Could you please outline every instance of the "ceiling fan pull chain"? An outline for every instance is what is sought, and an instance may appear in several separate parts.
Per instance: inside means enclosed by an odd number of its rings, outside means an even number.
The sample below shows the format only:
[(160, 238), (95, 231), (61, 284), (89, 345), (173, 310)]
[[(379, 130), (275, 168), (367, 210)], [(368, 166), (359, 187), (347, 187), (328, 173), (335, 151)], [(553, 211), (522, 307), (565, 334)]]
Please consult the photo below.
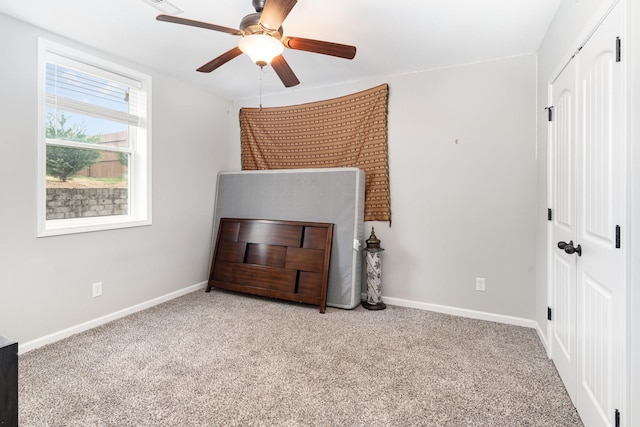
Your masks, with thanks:
[(259, 69), (260, 80), (259, 97), (259, 111), (262, 111), (262, 78), (263, 66), (260, 66)]

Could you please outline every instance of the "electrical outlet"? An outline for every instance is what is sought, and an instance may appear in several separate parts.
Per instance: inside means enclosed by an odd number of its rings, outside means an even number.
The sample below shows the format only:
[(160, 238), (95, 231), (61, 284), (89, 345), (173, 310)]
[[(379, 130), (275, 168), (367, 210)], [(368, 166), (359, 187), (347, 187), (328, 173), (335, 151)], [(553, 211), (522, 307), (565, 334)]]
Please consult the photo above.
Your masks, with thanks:
[(97, 297), (102, 295), (102, 282), (92, 283), (92, 295), (93, 297)]
[(479, 291), (484, 291), (486, 290), (485, 285), (485, 278), (476, 278), (476, 290)]

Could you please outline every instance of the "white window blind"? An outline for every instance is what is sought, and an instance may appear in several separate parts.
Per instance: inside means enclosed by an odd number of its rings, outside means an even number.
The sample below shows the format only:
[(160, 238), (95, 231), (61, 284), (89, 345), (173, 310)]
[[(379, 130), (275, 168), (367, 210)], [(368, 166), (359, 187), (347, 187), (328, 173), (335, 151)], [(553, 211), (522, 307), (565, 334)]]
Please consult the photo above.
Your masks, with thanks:
[[(129, 125), (138, 126), (142, 123), (144, 112), (140, 106), (147, 104), (144, 94), (140, 89), (141, 83), (137, 81), (67, 58), (54, 54), (49, 54), (47, 60), (46, 74), (47, 106), (54, 109), (74, 112), (116, 121)], [(99, 71), (101, 76), (94, 75)]]

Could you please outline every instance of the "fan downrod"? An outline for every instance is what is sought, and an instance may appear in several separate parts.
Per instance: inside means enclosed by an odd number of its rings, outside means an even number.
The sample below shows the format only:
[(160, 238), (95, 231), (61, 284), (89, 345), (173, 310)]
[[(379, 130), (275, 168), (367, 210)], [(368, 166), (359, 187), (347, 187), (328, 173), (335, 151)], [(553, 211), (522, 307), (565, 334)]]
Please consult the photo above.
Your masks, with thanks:
[(257, 13), (262, 12), (262, 11), (264, 7), (266, 0), (252, 0), (252, 4)]

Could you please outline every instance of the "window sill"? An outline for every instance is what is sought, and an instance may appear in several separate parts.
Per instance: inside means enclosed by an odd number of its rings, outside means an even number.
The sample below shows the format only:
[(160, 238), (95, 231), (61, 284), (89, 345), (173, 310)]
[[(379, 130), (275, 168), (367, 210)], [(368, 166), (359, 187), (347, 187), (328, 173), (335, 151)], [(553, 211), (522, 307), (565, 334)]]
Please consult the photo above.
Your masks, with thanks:
[(113, 216), (111, 217), (102, 217), (80, 218), (56, 220), (49, 220), (39, 226), (37, 237), (45, 237), (81, 233), (134, 227), (147, 226), (152, 224), (151, 219), (142, 219), (129, 216)]

